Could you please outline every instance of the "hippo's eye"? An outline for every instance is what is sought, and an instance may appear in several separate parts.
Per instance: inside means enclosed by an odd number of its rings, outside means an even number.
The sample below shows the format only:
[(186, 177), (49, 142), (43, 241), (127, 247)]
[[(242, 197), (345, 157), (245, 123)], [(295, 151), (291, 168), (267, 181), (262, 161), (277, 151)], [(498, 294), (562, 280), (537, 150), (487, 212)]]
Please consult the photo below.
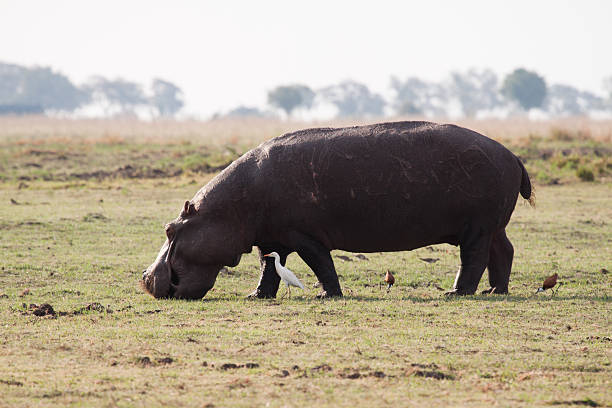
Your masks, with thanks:
[(165, 230), (168, 240), (172, 240), (175, 234), (175, 230), (172, 224), (168, 224), (165, 226)]

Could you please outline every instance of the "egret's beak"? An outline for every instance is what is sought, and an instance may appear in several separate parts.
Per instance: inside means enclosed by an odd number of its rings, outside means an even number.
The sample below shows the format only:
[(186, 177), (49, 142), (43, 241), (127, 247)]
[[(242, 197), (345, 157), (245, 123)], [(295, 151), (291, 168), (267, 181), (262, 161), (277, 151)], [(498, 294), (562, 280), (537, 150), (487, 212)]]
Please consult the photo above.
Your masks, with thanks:
[(271, 254), (270, 254), (266, 254), (262, 256), (267, 257), (271, 256)]

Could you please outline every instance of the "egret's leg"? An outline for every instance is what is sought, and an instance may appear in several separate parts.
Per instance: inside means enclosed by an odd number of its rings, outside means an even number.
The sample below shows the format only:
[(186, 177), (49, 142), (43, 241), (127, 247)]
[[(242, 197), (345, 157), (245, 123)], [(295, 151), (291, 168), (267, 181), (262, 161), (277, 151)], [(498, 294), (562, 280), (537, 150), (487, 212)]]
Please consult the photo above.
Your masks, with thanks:
[(284, 267), (287, 257), (292, 251), (285, 247), (278, 245), (272, 245), (270, 246), (259, 246), (258, 248), (260, 263), (261, 276), (256, 290), (247, 297), (252, 298), (275, 298), (277, 294), (281, 280), (275, 269), (274, 262), (274, 258), (270, 257), (264, 257), (263, 255), (273, 252), (277, 252), (280, 257), (280, 262)]

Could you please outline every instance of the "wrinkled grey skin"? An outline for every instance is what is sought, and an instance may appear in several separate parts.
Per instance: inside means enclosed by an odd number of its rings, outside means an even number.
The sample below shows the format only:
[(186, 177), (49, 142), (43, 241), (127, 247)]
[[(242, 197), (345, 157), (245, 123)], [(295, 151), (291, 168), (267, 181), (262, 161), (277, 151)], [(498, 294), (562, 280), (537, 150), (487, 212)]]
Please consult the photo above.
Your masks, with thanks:
[(504, 233), (520, 193), (526, 199), (531, 199), (531, 186), (527, 172), (518, 158), (499, 143), (470, 130), (451, 125), (441, 125), (425, 122), (397, 122), (337, 129), (309, 129), (277, 137), (246, 153), (207, 184), (184, 206), (179, 217), (166, 226), (167, 240), (154, 263), (143, 272), (143, 287), (155, 297), (201, 298), (211, 289), (222, 266), (237, 266), (242, 255), (257, 246), (260, 252), (262, 276), (253, 297), (275, 297), (280, 279), (263, 254), (274, 251), (280, 253), (282, 265), (290, 253), (295, 251), (309, 265), (323, 286), (323, 296), (342, 296), (341, 290), (330, 253), (334, 249), (356, 252), (401, 251), (442, 243), (460, 245), (461, 263), (452, 294), (473, 294), (486, 267), (489, 272), (490, 292), (507, 293), (514, 249)]

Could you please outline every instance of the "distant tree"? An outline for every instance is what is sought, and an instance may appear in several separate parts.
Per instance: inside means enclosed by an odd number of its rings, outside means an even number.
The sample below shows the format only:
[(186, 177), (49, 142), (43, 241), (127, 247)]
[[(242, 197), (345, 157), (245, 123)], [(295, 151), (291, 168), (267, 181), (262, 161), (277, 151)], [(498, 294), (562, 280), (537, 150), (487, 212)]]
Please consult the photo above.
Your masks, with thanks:
[(508, 74), (504, 80), (502, 88), (502, 92), (506, 97), (519, 103), (522, 108), (526, 110), (542, 106), (546, 96), (547, 90), (546, 84), (543, 78), (536, 73), (519, 68)]
[(451, 77), (449, 89), (449, 93), (451, 97), (456, 97), (461, 104), (464, 116), (474, 117), (478, 111), (492, 109), (500, 105), (500, 101), (497, 75), (492, 71), (488, 69), (481, 71), (471, 69), (464, 73), (456, 72), (451, 73)]
[(7, 106), (18, 106), (25, 111), (32, 110), (47, 110), (72, 111), (88, 100), (88, 94), (77, 87), (65, 76), (45, 67), (28, 68), (17, 65), (0, 63), (0, 105)]
[(545, 102), (546, 110), (552, 114), (557, 115), (577, 115), (586, 114), (590, 111), (607, 109), (606, 108), (604, 99), (588, 91), (581, 91), (569, 85), (555, 84), (548, 89), (547, 96)]
[(225, 116), (228, 117), (261, 117), (265, 114), (256, 107), (250, 107), (241, 105), (229, 111)]
[(91, 94), (93, 99), (99, 103), (104, 103), (117, 106), (123, 112), (133, 112), (134, 108), (140, 105), (147, 105), (149, 102), (143, 91), (142, 86), (139, 84), (121, 79), (110, 80), (103, 77), (94, 77), (85, 85), (84, 89)]
[(330, 86), (321, 90), (320, 93), (322, 97), (337, 107), (339, 117), (383, 116), (385, 102), (380, 94), (372, 93), (366, 85), (350, 80), (348, 80), (335, 85)]
[(268, 103), (273, 106), (284, 110), (289, 117), (294, 109), (301, 107), (310, 108), (314, 99), (315, 93), (308, 87), (304, 85), (297, 85), (279, 86), (268, 92)]
[(181, 89), (173, 83), (160, 79), (154, 79), (151, 87), (153, 94), (150, 101), (153, 106), (156, 107), (161, 116), (172, 116), (178, 112), (184, 105), (183, 97), (183, 93)]
[(448, 92), (441, 84), (427, 82), (415, 77), (410, 77), (403, 81), (395, 77), (391, 77), (390, 87), (395, 91), (395, 96), (393, 106), (397, 114), (422, 114), (430, 116), (444, 116), (447, 114), (446, 109), (446, 105), (449, 99)]

